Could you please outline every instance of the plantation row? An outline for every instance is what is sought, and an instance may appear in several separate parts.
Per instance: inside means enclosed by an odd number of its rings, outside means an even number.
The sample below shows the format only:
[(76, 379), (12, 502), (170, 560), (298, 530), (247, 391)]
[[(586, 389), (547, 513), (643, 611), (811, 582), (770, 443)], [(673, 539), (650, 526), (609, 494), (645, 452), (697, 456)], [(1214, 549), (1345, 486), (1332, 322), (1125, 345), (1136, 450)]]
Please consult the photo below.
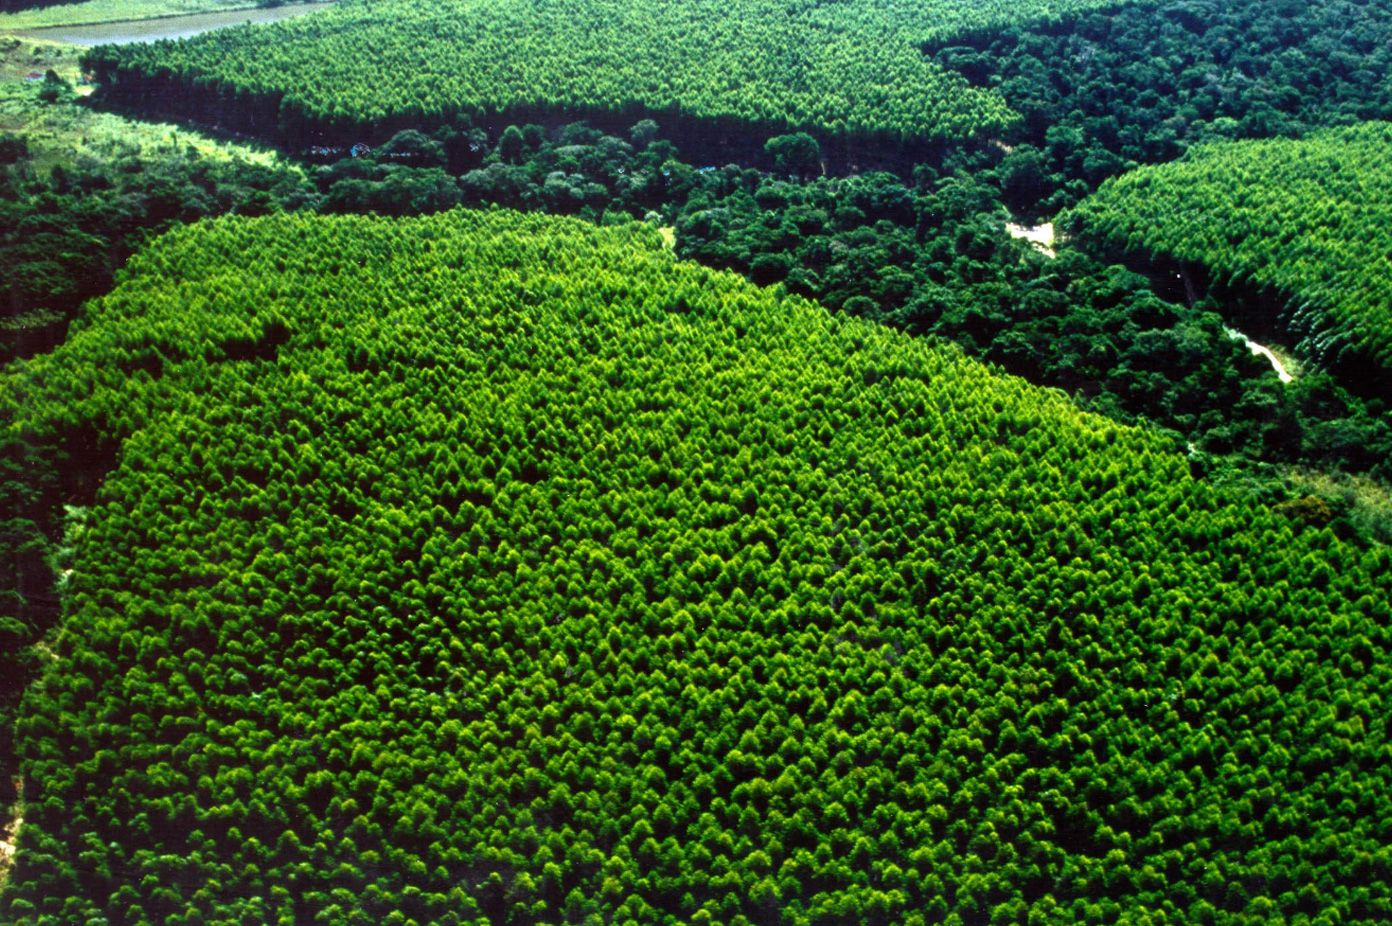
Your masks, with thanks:
[(1392, 139), (1392, 125), (1374, 122), (1352, 128), (1323, 131), (1299, 140), (1280, 139), (1203, 146), (1180, 161), (1136, 171), (1110, 182), (1070, 213), (1065, 222), (1073, 234), (1133, 252), (1160, 254), (1206, 265), (1222, 276), (1279, 291), (1293, 304), (1288, 324), (1307, 339), (1311, 355), (1347, 370), (1363, 365), (1370, 389), (1385, 394), (1392, 390), (1392, 278), (1388, 274), (1392, 243), (1392, 173), (1385, 154)]
[(407, 128), (436, 125), (476, 108), (516, 114), (558, 111), (579, 115), (662, 113), (665, 117), (723, 121), (723, 132), (737, 136), (752, 125), (771, 134), (797, 127), (831, 137), (867, 137), (898, 142), (999, 133), (1015, 118), (998, 94), (976, 88), (926, 58), (919, 49), (925, 42), (1017, 20), (1047, 21), (1106, 4), (1096, 0), (1002, 0), (985, 5), (849, 2), (843, 3), (685, 0), (667, 3), (632, 3), (615, 0), (360, 0), (272, 26), (218, 30), (187, 42), (100, 48), (83, 59), (116, 96), (165, 107), (182, 94), (188, 105), (260, 111), (260, 135), (277, 131), (296, 144), (308, 143), (316, 131), (340, 134), (369, 125)]
[(650, 227), (457, 210), (418, 220), (293, 216), (219, 220), (173, 231), (136, 257), (115, 292), (94, 303), (58, 352), (13, 366), (2, 388), (17, 434), (56, 453), (81, 441), (122, 445), (87, 523), (54, 670), (32, 690), (19, 728), (28, 806), (4, 916), (11, 922), (654, 923), (1187, 922), (1382, 922), (1392, 915), (1387, 550), (1364, 552), (1197, 484), (1155, 436), (1109, 423), (943, 349), (672, 258)]

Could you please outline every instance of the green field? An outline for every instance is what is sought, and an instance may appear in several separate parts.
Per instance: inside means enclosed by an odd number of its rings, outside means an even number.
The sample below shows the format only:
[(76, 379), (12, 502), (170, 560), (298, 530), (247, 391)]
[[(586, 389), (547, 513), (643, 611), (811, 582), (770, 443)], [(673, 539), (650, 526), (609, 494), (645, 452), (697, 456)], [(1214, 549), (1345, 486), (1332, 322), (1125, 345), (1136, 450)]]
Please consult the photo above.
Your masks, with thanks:
[(81, 75), (79, 57), (85, 49), (63, 43), (0, 35), (0, 131), (10, 131), (23, 128), (23, 124), (15, 118), (20, 115), (31, 116), (38, 107), (33, 87), (23, 79), (28, 75), (54, 70), (57, 75), (70, 83), (76, 83)]
[(787, 3), (782, 0), (681, 0), (669, 3), (635, 3), (616, 0), (351, 0), (335, 10), (267, 28), (227, 29), (176, 45), (112, 47), (92, 54), (93, 68), (114, 83), (165, 74), (151, 94), (178, 94), (178, 86), (273, 101), (283, 127), (306, 120), (318, 126), (435, 122), (478, 107), (500, 112), (554, 109), (597, 114), (647, 112), (756, 125), (763, 130), (811, 129), (829, 136), (868, 136), (911, 140), (999, 133), (1015, 119), (1000, 96), (943, 69), (921, 54), (920, 45), (1007, 22), (1052, 20), (1108, 4), (1093, 0), (1012, 0), (984, 5), (897, 2)]
[(108, 159), (116, 149), (152, 156), (195, 149), (201, 156), (216, 160), (230, 160), (298, 171), (267, 147), (214, 139), (187, 126), (132, 119), (65, 102), (47, 106), (37, 97), (42, 85), (23, 81), (26, 74), (51, 70), (72, 86), (72, 98), (90, 95), (92, 87), (80, 85), (79, 57), (85, 48), (56, 42), (0, 36), (0, 132), (24, 136), (35, 166), (43, 173), (57, 163), (69, 168), (88, 158)]
[(1286, 321), (1305, 341), (1301, 350), (1316, 359), (1348, 368), (1361, 366), (1385, 390), (1392, 385), (1392, 221), (1392, 168), (1386, 155), (1392, 140), (1392, 124), (1374, 121), (1357, 127), (1319, 132), (1300, 140), (1280, 139), (1204, 145), (1178, 162), (1136, 170), (1104, 185), (1062, 221), (1072, 234), (1133, 252), (1164, 255), (1207, 266), (1220, 276), (1279, 291), (1291, 305)]
[(530, 924), (1327, 923), (1392, 917), (1388, 627), (1392, 577), (1386, 548), (1367, 552), (1210, 489), (1156, 436), (1080, 413), (1064, 400), (936, 347), (674, 258), (651, 225), (610, 227), (499, 211), (456, 211), (414, 220), (302, 216), (222, 219), (174, 230), (138, 256), (113, 294), (92, 303), (62, 348), (9, 370), (2, 387), (11, 431), (48, 455), (91, 445), (116, 453), (76, 551), (58, 657), (18, 723), (27, 801), (6, 922)]

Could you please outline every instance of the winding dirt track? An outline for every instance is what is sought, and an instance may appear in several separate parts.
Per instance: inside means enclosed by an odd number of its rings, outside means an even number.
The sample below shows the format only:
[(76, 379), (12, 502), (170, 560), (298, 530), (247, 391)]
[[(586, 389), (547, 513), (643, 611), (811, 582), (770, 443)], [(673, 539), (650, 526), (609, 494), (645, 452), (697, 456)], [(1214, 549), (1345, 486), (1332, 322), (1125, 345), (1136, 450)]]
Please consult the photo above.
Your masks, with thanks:
[(1010, 235), (1015, 238), (1021, 238), (1029, 241), (1043, 253), (1052, 258), (1057, 255), (1052, 247), (1054, 236), (1052, 223), (1044, 223), (1037, 226), (1029, 227), (1014, 223), (1007, 223), (1006, 228)]

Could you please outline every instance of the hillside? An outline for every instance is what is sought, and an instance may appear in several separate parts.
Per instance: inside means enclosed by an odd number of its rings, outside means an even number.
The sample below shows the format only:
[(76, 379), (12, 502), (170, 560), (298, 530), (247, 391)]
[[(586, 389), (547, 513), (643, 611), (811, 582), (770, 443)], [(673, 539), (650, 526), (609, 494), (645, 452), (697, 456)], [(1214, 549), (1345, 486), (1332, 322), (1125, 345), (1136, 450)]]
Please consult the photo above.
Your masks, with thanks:
[(924, 43), (1015, 20), (1045, 21), (1108, 4), (1095, 0), (1000, 0), (986, 5), (758, 0), (637, 3), (607, 0), (351, 0), (330, 11), (270, 27), (227, 29), (185, 43), (100, 49), (85, 60), (122, 100), (239, 120), (250, 131), (306, 145), (318, 133), (376, 132), (384, 138), (400, 128), (429, 128), (476, 108), (530, 118), (546, 113), (634, 118), (647, 114), (705, 121), (716, 135), (807, 129), (828, 137), (870, 137), (895, 143), (998, 133), (1015, 118), (998, 94), (977, 88), (922, 55)]
[(1196, 483), (1154, 436), (1080, 413), (1062, 399), (936, 347), (671, 257), (655, 230), (508, 213), (455, 211), (420, 219), (290, 216), (221, 219), (172, 231), (134, 259), (114, 293), (90, 304), (65, 346), (6, 373), (11, 430), (50, 455), (81, 445), (120, 449), (89, 516), (68, 584), (67, 628), (19, 726), (27, 802), (7, 921), (403, 923), (775, 923), (1380, 922), (1390, 915), (1389, 562)]
[(1309, 356), (1348, 372), (1377, 394), (1392, 394), (1392, 277), (1388, 274), (1392, 243), (1392, 171), (1386, 159), (1392, 124), (1373, 122), (1354, 127), (1314, 133), (1301, 140), (1278, 139), (1204, 145), (1177, 162), (1141, 169), (1105, 184), (1063, 221), (1072, 234), (1140, 254), (1160, 254), (1209, 267), (1218, 276), (1278, 291), (1288, 306), (1280, 321), (1306, 340), (1303, 347)]

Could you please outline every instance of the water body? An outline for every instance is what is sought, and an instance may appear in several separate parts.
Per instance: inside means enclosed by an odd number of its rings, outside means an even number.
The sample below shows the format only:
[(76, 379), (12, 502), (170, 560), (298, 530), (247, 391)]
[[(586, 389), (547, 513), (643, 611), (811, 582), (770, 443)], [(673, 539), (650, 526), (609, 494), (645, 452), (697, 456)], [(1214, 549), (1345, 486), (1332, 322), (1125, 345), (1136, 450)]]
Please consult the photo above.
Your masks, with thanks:
[(195, 14), (140, 20), (132, 20), (89, 25), (65, 26), (28, 30), (18, 33), (30, 38), (61, 42), (89, 47), (104, 44), (152, 43), (158, 40), (186, 38), (217, 29), (249, 22), (266, 23), (299, 16), (332, 6), (332, 2), (312, 2), (268, 8), (258, 8)]

